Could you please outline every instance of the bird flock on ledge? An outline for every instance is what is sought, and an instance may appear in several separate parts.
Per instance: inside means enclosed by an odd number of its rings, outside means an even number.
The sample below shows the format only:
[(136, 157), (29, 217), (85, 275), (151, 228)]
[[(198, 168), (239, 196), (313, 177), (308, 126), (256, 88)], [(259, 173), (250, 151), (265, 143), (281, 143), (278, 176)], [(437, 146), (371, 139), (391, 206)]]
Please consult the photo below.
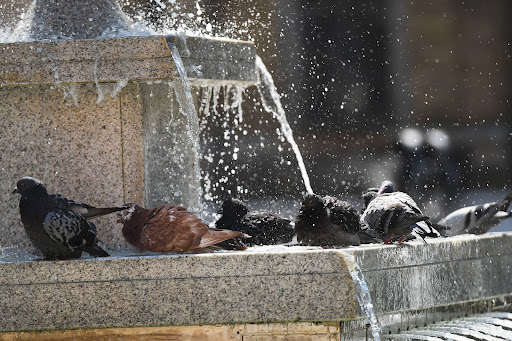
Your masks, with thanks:
[(43, 256), (42, 260), (58, 260), (79, 258), (84, 251), (95, 257), (106, 257), (110, 254), (99, 245), (96, 227), (89, 219), (109, 214), (116, 213), (122, 226), (122, 233), (126, 241), (141, 251), (181, 253), (199, 253), (220, 250), (243, 250), (250, 246), (290, 243), (296, 234), (298, 244), (323, 247), (352, 246), (371, 243), (399, 244), (417, 237), (424, 241), (426, 237), (436, 238), (467, 233), (482, 234), (512, 215), (508, 210), (512, 199), (512, 192), (501, 201), (466, 207), (454, 211), (436, 223), (431, 222), (409, 195), (403, 192), (395, 191), (391, 182), (385, 180), (379, 188), (370, 188), (362, 193), (364, 207), (360, 213), (351, 203), (329, 196), (324, 197), (311, 193), (305, 194), (294, 225), (289, 220), (267, 212), (250, 212), (245, 204), (239, 200), (231, 198), (224, 201), (219, 211), (220, 217), (215, 223), (215, 227), (209, 227), (192, 212), (181, 206), (165, 205), (147, 209), (132, 203), (116, 207), (97, 208), (77, 201), (70, 200), (58, 194), (49, 194), (43, 182), (31, 177), (24, 177), (17, 182), (14, 192), (21, 195), (19, 206), (21, 221), (30, 240)]

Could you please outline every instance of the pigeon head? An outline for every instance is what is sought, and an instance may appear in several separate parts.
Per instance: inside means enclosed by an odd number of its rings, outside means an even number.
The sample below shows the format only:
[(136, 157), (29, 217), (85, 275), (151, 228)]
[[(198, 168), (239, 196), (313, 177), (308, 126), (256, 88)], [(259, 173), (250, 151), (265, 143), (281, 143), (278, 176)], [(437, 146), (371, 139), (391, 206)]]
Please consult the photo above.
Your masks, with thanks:
[(303, 198), (302, 204), (302, 208), (306, 209), (310, 209), (323, 207), (323, 202), (320, 196), (317, 195), (313, 193), (307, 193)]
[(47, 194), (46, 188), (42, 182), (32, 177), (22, 177), (17, 183), (15, 188), (12, 193), (18, 193), (23, 196), (27, 196), (29, 194), (36, 194), (38, 193), (43, 194)]
[(379, 190), (378, 194), (387, 193), (393, 193), (394, 191), (394, 187), (392, 182), (387, 180), (385, 181), (383, 181)]
[(237, 199), (231, 198), (227, 198), (223, 203), (220, 210), (217, 212), (220, 214), (226, 215), (226, 214), (230, 215), (234, 215), (238, 217), (242, 217), (246, 215), (249, 211), (246, 205), (241, 201)]

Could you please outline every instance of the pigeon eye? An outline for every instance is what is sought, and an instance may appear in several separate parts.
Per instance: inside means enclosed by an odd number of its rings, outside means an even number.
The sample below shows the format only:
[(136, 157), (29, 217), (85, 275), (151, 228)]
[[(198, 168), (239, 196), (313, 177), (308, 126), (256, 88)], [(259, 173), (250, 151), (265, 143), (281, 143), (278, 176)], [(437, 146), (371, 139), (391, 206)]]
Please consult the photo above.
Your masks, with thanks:
[(312, 204), (313, 202), (313, 200), (309, 200), (309, 204)]
[(19, 184), (21, 185), (19, 186), (24, 187), (25, 185), (25, 183), (23, 182)]

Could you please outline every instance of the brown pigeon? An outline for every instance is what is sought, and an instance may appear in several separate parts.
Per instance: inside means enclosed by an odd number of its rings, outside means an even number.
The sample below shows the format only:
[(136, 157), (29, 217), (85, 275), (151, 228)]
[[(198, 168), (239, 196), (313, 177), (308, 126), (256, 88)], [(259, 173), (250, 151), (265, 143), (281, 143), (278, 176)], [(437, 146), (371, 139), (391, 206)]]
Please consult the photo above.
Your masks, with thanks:
[(140, 251), (166, 252), (181, 253), (210, 252), (221, 247), (217, 248), (214, 244), (236, 237), (248, 237), (240, 232), (220, 229), (210, 228), (191, 212), (180, 206), (168, 205), (157, 206), (151, 209), (147, 209), (133, 203), (124, 205), (129, 209), (118, 213), (120, 217), (120, 222), (123, 223), (122, 233), (126, 240)]

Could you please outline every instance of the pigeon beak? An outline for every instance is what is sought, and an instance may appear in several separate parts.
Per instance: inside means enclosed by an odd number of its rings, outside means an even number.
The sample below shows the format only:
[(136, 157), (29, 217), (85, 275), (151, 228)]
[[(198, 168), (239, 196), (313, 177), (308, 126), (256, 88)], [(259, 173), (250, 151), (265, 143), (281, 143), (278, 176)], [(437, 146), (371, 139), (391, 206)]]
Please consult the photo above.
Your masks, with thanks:
[(12, 191), (12, 194), (19, 193), (19, 191), (17, 187), (13, 189), (15, 190)]

